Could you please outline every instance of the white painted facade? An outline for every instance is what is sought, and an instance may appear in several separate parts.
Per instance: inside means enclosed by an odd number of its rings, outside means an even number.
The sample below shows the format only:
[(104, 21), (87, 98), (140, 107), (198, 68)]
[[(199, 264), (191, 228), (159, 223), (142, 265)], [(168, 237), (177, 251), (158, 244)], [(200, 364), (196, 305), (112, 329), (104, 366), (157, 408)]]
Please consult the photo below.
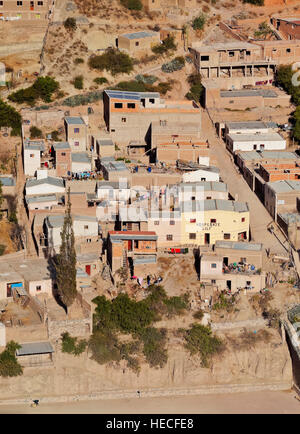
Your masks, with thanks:
[(183, 182), (191, 182), (210, 181), (216, 181), (218, 182), (220, 177), (218, 172), (207, 170), (203, 168), (195, 171), (184, 173), (182, 177)]
[(24, 171), (25, 175), (30, 176), (35, 176), (37, 170), (40, 168), (41, 164), (41, 152), (40, 150), (32, 149), (28, 149), (24, 148)]
[(286, 150), (286, 140), (277, 133), (270, 133), (268, 134), (230, 134), (226, 136), (226, 143), (229, 150), (233, 153), (237, 151), (270, 150)]
[[(60, 193), (64, 193), (65, 191), (65, 187), (60, 184), (60, 185), (52, 183), (47, 177), (46, 179), (40, 180), (41, 182), (40, 183), (28, 182), (26, 184), (26, 195), (30, 196), (37, 195), (42, 195)], [(62, 178), (55, 178), (59, 180)]]

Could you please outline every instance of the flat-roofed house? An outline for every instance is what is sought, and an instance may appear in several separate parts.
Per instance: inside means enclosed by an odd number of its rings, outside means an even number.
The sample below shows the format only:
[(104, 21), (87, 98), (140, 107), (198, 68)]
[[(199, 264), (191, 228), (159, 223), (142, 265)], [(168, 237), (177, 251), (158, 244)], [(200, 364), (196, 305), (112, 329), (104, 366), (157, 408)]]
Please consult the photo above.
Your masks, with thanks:
[(203, 181), (199, 182), (182, 183), (178, 185), (178, 202), (191, 201), (216, 199), (227, 200), (228, 198), (228, 193), (227, 184), (221, 182), (211, 181)]
[(278, 17), (274, 16), (276, 17), (271, 17), (270, 21), (273, 25), (280, 33), (282, 35), (288, 40), (299, 40), (300, 38), (300, 17)]
[(97, 154), (100, 158), (100, 159), (104, 157), (114, 157), (115, 153), (115, 145), (112, 139), (108, 139), (102, 138), (104, 139), (97, 139), (96, 142), (96, 149)]
[(50, 342), (42, 342), (22, 343), (19, 348), (16, 352), (16, 357), (19, 363), (24, 367), (52, 366), (53, 364), (53, 358), (54, 350)]
[(286, 150), (286, 141), (279, 133), (273, 132), (267, 133), (243, 134), (228, 134), (226, 137), (226, 144), (228, 149), (233, 153), (237, 151), (267, 150)]
[(70, 144), (71, 150), (73, 152), (86, 152), (88, 143), (87, 142), (87, 125), (82, 117), (65, 117), (65, 122), (67, 142)]
[(71, 175), (72, 170), (71, 163), (71, 148), (68, 142), (58, 142), (54, 143), (51, 150), (51, 154), (52, 154), (55, 162), (56, 174), (59, 177), (70, 177)]
[(32, 20), (38, 24), (40, 21), (47, 20), (49, 16), (49, 13), (52, 2), (51, 0), (24, 0), (20, 1), (12, 0), (2, 0), (0, 3), (0, 19), (7, 20), (17, 20), (15, 19), (30, 21)]
[[(98, 240), (98, 221), (96, 217), (90, 216), (82, 216), (73, 216), (73, 227), (75, 239), (75, 243), (79, 244), (82, 243), (90, 243)], [(44, 229), (45, 237), (47, 241), (47, 247), (52, 251), (58, 251), (61, 244), (61, 233), (64, 221), (64, 215), (49, 215), (45, 218), (44, 225)]]
[(155, 151), (156, 154), (155, 157), (156, 162), (164, 162), (170, 164), (176, 164), (176, 161), (181, 159), (188, 161), (198, 162), (204, 159), (204, 161), (209, 160), (209, 146), (207, 142), (195, 141), (191, 142), (174, 141), (166, 143), (167, 142), (160, 143), (156, 146)]
[(182, 174), (182, 179), (184, 183), (190, 183), (203, 181), (210, 182), (219, 182), (220, 176), (220, 170), (218, 167), (210, 166), (202, 166), (202, 168), (199, 164), (199, 168), (193, 171), (187, 172)]
[(1, 262), (0, 265), (0, 300), (12, 299), (14, 290), (20, 290), (20, 291), (24, 290), (24, 278), (17, 272), (6, 263)]
[(157, 247), (170, 247), (179, 246), (182, 240), (181, 231), (181, 215), (179, 209), (175, 209), (174, 211), (164, 210), (154, 210), (149, 212), (148, 227), (148, 231), (155, 231), (157, 237)]
[(223, 263), (227, 266), (232, 263), (245, 263), (253, 265), (257, 269), (261, 269), (263, 264), (262, 260), (263, 258), (263, 243), (243, 242), (221, 240), (216, 242), (214, 246), (214, 252), (223, 258)]
[(26, 196), (41, 195), (46, 194), (65, 193), (65, 186), (64, 182), (62, 178), (47, 177), (40, 179), (28, 179), (25, 186)]
[(106, 125), (112, 139), (127, 145), (132, 141), (150, 144), (151, 138), (151, 126), (152, 122), (157, 121), (163, 125), (167, 125), (168, 122), (173, 123), (184, 124), (190, 122), (198, 124), (199, 129), (201, 126), (201, 108), (196, 102), (186, 100), (178, 101), (166, 100), (161, 98), (159, 93), (155, 92), (128, 92), (109, 90), (105, 90), (103, 94), (104, 112), (104, 117)]
[(76, 153), (72, 153), (71, 158), (72, 169), (72, 174), (80, 174), (84, 172), (90, 172), (92, 168), (91, 158), (88, 154), (87, 152), (80, 152)]
[(149, 274), (155, 270), (157, 266), (157, 236), (155, 232), (143, 231), (110, 231), (108, 235), (107, 250), (107, 259), (113, 273), (122, 268), (129, 268), (131, 275), (138, 273)]
[(249, 223), (250, 215), (247, 203), (227, 200), (214, 199), (199, 201), (183, 201), (180, 205), (182, 224), (181, 235), (182, 233), (182, 244), (213, 245), (218, 240), (223, 240), (240, 241), (249, 239)]
[(284, 180), (282, 181), (278, 181), (265, 183), (265, 199), (264, 203), (266, 208), (271, 215), (276, 222), (277, 220), (277, 214), (280, 213), (292, 212), (296, 211), (297, 199), (300, 195), (300, 181), (292, 180)]
[(45, 150), (45, 145), (43, 140), (38, 140), (34, 141), (25, 141), (23, 149), (24, 165), (24, 171), (25, 175), (31, 176), (35, 176), (36, 172), (41, 166), (41, 158)]
[(25, 196), (25, 200), (29, 211), (40, 210), (49, 210), (59, 205), (60, 204), (64, 204), (64, 196), (59, 194), (49, 194), (47, 195), (46, 195)]
[[(281, 213), (277, 214), (277, 222), (284, 232), (293, 246), (295, 250), (299, 251), (300, 247), (300, 215), (298, 211), (296, 212), (288, 213)], [(297, 198), (298, 203), (299, 202), (299, 198)]]
[(104, 179), (110, 181), (114, 181), (118, 182), (120, 179), (127, 180), (128, 183), (130, 183), (131, 177), (131, 175), (129, 171), (124, 162), (125, 161), (118, 161), (111, 157), (105, 157), (101, 159), (101, 168), (103, 175)]
[(160, 43), (160, 32), (144, 31), (140, 31), (138, 32), (130, 33), (119, 35), (118, 40), (118, 48), (121, 50), (125, 50), (131, 54), (138, 53), (149, 52), (153, 46)]

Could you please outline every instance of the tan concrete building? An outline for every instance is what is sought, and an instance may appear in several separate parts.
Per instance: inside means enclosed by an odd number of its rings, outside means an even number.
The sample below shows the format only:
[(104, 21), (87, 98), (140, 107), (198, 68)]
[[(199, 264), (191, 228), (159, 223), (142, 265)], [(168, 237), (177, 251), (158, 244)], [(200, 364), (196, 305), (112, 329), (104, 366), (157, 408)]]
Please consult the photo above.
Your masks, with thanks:
[[(295, 249), (298, 250), (300, 249), (300, 216), (299, 212), (295, 212), (293, 213), (281, 213), (277, 214), (277, 222), (278, 224), (282, 229)], [(299, 198), (297, 198), (297, 201), (299, 201)]]
[(0, 20), (12, 19), (33, 20), (44, 20), (48, 19), (50, 7), (52, 6), (53, 0), (24, 0), (20, 1), (14, 0), (2, 0), (0, 3)]
[[(151, 124), (156, 121), (165, 126), (169, 123), (176, 123), (181, 124), (190, 123), (197, 123), (201, 129), (201, 111), (200, 106), (193, 101), (177, 101), (165, 100), (161, 98), (159, 93), (153, 92), (125, 92), (119, 91), (107, 90), (103, 92), (104, 116), (107, 128), (113, 140), (128, 145), (130, 141), (137, 141), (150, 144), (151, 140)], [(172, 134), (176, 134), (175, 130)]]
[(56, 142), (58, 143), (54, 143), (51, 150), (51, 154), (54, 159), (55, 164), (56, 174), (59, 177), (70, 177), (72, 173), (71, 152), (71, 148), (68, 142)]
[(233, 42), (219, 43), (211, 45), (200, 45), (196, 43), (191, 46), (190, 51), (193, 56), (195, 66), (197, 70), (203, 78), (215, 78), (219, 84), (227, 84), (229, 89), (233, 84), (236, 88), (240, 88), (244, 85), (255, 84), (266, 82), (273, 80), (276, 67), (278, 61), (264, 57), (260, 46), (240, 41), (231, 41)]
[(286, 41), (282, 40), (268, 41), (255, 41), (255, 44), (261, 46), (262, 52), (262, 57), (267, 58), (277, 61), (278, 64), (289, 64), (294, 62), (298, 60), (300, 56), (300, 40), (300, 19), (299, 21), (298, 28), (299, 34), (299, 38), (294, 40)]
[(153, 11), (160, 10), (161, 6), (161, 0), (141, 0), (143, 5), (144, 9), (150, 12)]
[(153, 46), (160, 43), (160, 32), (141, 31), (137, 32), (119, 35), (118, 40), (117, 47), (121, 50), (126, 50), (129, 54), (134, 54), (138, 53), (141, 54), (149, 52)]
[(276, 222), (277, 220), (277, 215), (288, 212), (293, 212), (296, 210), (297, 200), (300, 195), (300, 181), (293, 180), (285, 181), (281, 181), (269, 182), (265, 184), (265, 192), (264, 203), (266, 208), (271, 215)]
[(82, 117), (66, 117), (65, 120), (66, 135), (66, 139), (70, 146), (72, 152), (86, 152), (88, 147), (87, 136), (87, 125)]
[(181, 159), (182, 160), (191, 161), (199, 163), (201, 160), (201, 158), (208, 158), (210, 154), (209, 153), (209, 144), (206, 142), (194, 141), (196, 142), (191, 142), (173, 141), (175, 142), (162, 143), (158, 144), (153, 150), (155, 156), (154, 157), (156, 162), (164, 162), (170, 164), (176, 164), (176, 161)]
[(296, 40), (300, 39), (300, 17), (292, 17), (288, 18), (280, 17), (272, 17), (270, 20), (271, 24), (288, 40)]

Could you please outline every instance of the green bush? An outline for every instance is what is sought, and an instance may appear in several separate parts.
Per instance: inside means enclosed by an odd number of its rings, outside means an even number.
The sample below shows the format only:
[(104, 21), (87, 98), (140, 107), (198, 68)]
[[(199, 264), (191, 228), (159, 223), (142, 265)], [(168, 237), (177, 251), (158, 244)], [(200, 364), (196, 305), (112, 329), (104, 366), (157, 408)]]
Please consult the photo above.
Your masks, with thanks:
[(138, 11), (142, 10), (143, 6), (142, 2), (139, 0), (120, 0), (122, 5), (126, 8), (130, 10), (138, 10)]
[(85, 340), (79, 340), (75, 337), (71, 337), (69, 333), (65, 332), (66, 333), (62, 333), (61, 338), (62, 336), (62, 352), (68, 353), (77, 356), (83, 353), (85, 350), (87, 346), (87, 341)]
[(36, 80), (34, 84), (28, 88), (19, 90), (20, 91), (15, 92), (8, 96), (8, 99), (19, 104), (26, 103), (30, 105), (34, 105), (36, 101), (40, 99), (47, 103), (51, 102), (51, 98), (54, 92), (56, 92), (59, 88), (59, 83), (52, 78), (48, 76), (44, 77), (40, 77)]
[(59, 132), (56, 130), (51, 132), (51, 136), (52, 140), (56, 142), (61, 141), (59, 137)]
[(167, 351), (165, 347), (166, 341), (166, 329), (157, 329), (153, 327), (147, 327), (141, 332), (140, 337), (144, 345), (143, 352), (150, 367), (158, 367), (162, 368), (166, 363), (168, 358)]
[(6, 247), (5, 245), (1, 244), (0, 245), (0, 256), (2, 256), (4, 254)]
[(189, 351), (192, 355), (199, 354), (201, 357), (201, 362), (203, 367), (209, 367), (209, 363), (212, 355), (222, 352), (224, 348), (222, 341), (218, 338), (212, 334), (210, 327), (197, 324), (193, 324), (189, 329), (184, 332), (184, 338), (186, 342), (185, 346)]
[(174, 37), (173, 36), (169, 36), (162, 41), (163, 42), (152, 47), (152, 51), (157, 55), (160, 55), (168, 53), (168, 52), (176, 50), (177, 46), (174, 41)]
[(76, 20), (76, 19), (72, 17), (68, 17), (64, 22), (63, 24), (65, 28), (69, 31), (75, 31), (77, 27)]
[(74, 107), (84, 105), (90, 104), (92, 103), (103, 99), (103, 91), (93, 91), (95, 92), (90, 92), (83, 94), (76, 95), (71, 97), (69, 97), (64, 100), (59, 104), (65, 105), (70, 107)]
[(100, 85), (103, 84), (108, 83), (108, 80), (104, 77), (98, 77), (93, 80), (96, 84)]
[(12, 128), (11, 135), (20, 135), (21, 133), (21, 115), (12, 107), (0, 99), (0, 128), (3, 127), (8, 127)]
[(80, 76), (76, 76), (73, 82), (75, 88), (78, 89), (83, 89), (84, 85), (83, 84), (83, 77), (81, 74)]
[(121, 73), (125, 73), (129, 74), (133, 69), (133, 59), (125, 53), (123, 53), (116, 49), (110, 48), (101, 55), (94, 56), (89, 59), (89, 64), (90, 68), (96, 69), (101, 71), (106, 70), (110, 72), (114, 76)]
[(264, 0), (243, 0), (243, 3), (247, 3), (259, 6), (263, 6), (264, 4)]
[(43, 136), (42, 131), (38, 128), (36, 126), (32, 126), (30, 129), (30, 137), (31, 139), (38, 138), (42, 138)]
[(118, 340), (116, 336), (108, 329), (104, 330), (95, 330), (89, 341), (89, 350), (93, 353), (91, 358), (100, 364), (104, 364), (110, 362), (119, 362), (121, 359), (121, 355)]
[(158, 79), (156, 76), (150, 75), (146, 75), (138, 74), (135, 78), (136, 81), (151, 85), (155, 83)]
[(188, 93), (184, 96), (189, 100), (193, 100), (196, 102), (200, 102), (203, 92), (204, 89), (201, 83), (201, 78), (200, 74), (192, 74), (188, 77), (188, 81), (190, 85), (190, 89)]
[(75, 58), (74, 60), (74, 64), (78, 65), (79, 64), (83, 64), (84, 63), (84, 59), (80, 58)]
[(196, 30), (202, 30), (204, 27), (206, 20), (206, 18), (204, 14), (201, 14), (193, 20), (192, 25), (193, 29)]
[(15, 355), (16, 351), (22, 347), (17, 343), (13, 341), (11, 341), (7, 343), (7, 344), (4, 351), (0, 354), (0, 376), (5, 377), (10, 377), (19, 376), (23, 374), (23, 370), (17, 359)]

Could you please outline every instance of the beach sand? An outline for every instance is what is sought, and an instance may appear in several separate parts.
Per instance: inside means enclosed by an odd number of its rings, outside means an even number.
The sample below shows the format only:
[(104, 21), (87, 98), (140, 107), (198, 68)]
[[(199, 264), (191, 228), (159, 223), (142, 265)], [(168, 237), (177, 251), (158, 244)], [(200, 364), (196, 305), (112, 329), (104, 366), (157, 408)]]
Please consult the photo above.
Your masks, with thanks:
[(261, 413), (278, 414), (300, 414), (300, 402), (296, 397), (296, 393), (289, 391), (262, 391), (258, 392), (223, 394), (207, 395), (145, 398), (116, 399), (81, 401), (69, 403), (42, 403), (36, 408), (31, 408), (29, 404), (23, 405), (4, 405), (0, 407), (0, 414), (27, 414), (31, 413), (36, 414), (42, 413), (47, 414), (141, 414), (169, 414), (231, 414), (235, 413), (242, 414), (257, 414)]

